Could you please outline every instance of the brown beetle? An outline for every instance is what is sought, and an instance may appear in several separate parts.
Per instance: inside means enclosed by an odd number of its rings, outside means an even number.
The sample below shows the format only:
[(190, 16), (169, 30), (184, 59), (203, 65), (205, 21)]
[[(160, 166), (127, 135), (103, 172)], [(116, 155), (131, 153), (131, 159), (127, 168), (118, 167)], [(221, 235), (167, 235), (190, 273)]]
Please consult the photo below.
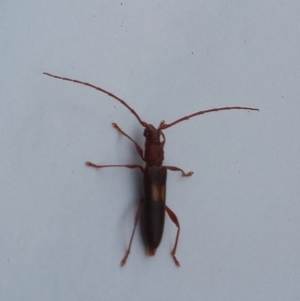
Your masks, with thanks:
[(163, 130), (192, 117), (208, 113), (226, 110), (249, 110), (260, 111), (256, 108), (244, 107), (224, 107), (211, 109), (194, 113), (183, 117), (167, 125), (163, 120), (157, 129), (154, 126), (143, 121), (139, 116), (126, 102), (115, 95), (101, 88), (91, 84), (77, 80), (54, 75), (47, 73), (42, 74), (59, 79), (69, 81), (88, 86), (104, 93), (120, 102), (123, 105), (133, 114), (144, 128), (145, 144), (144, 152), (137, 142), (128, 135), (114, 122), (113, 127), (119, 132), (133, 142), (138, 153), (147, 166), (135, 165), (137, 164), (115, 165), (97, 165), (90, 162), (86, 162), (86, 166), (97, 168), (115, 167), (138, 168), (142, 171), (143, 175), (144, 196), (139, 203), (135, 217), (134, 226), (127, 251), (121, 262), (121, 266), (124, 266), (128, 257), (137, 224), (141, 220), (142, 233), (148, 255), (153, 257), (162, 239), (164, 226), (165, 210), (177, 228), (177, 232), (175, 242), (171, 254), (176, 265), (180, 265), (175, 255), (179, 238), (180, 228), (179, 222), (175, 214), (166, 204), (166, 186), (167, 170), (176, 171), (180, 171), (184, 177), (191, 176), (193, 172), (186, 173), (180, 168), (173, 166), (162, 166), (164, 158), (164, 147), (166, 139)]

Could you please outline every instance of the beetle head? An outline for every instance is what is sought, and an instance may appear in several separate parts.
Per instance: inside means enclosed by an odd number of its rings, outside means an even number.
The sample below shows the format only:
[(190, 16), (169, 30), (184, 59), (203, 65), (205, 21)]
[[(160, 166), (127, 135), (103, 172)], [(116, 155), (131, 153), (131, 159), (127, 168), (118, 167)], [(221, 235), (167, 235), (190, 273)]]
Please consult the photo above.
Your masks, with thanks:
[[(153, 125), (149, 124), (148, 123), (144, 130), (145, 142), (145, 151), (144, 155), (146, 163), (150, 166), (154, 165), (158, 166), (162, 165), (163, 159), (164, 161), (164, 150), (163, 150), (165, 142), (165, 137), (163, 133), (160, 128), (156, 129)], [(160, 136), (162, 136), (162, 140), (161, 142)]]
[(148, 124), (144, 131), (144, 136), (146, 139), (146, 141), (151, 143), (158, 144), (160, 143), (160, 139), (161, 131), (160, 129), (156, 129), (152, 124)]

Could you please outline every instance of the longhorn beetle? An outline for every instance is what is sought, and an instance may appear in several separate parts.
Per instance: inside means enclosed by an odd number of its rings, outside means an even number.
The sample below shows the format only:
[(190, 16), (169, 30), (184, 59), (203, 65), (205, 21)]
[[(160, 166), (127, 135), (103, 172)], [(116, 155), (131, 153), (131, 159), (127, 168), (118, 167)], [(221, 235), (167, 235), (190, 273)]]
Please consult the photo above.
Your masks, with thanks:
[(184, 177), (192, 176), (192, 171), (186, 173), (180, 168), (173, 166), (167, 166), (163, 165), (164, 155), (164, 147), (166, 140), (163, 130), (181, 122), (189, 119), (195, 116), (201, 115), (212, 112), (231, 110), (247, 110), (260, 111), (256, 108), (233, 106), (235, 107), (221, 107), (197, 112), (178, 119), (168, 124), (162, 120), (157, 128), (142, 120), (139, 116), (126, 102), (115, 95), (101, 88), (86, 82), (54, 75), (44, 72), (45, 75), (55, 78), (76, 83), (90, 87), (104, 93), (118, 101), (128, 109), (137, 119), (140, 124), (144, 127), (145, 145), (144, 152), (138, 143), (127, 134), (115, 123), (112, 124), (117, 131), (132, 141), (139, 155), (145, 163), (145, 167), (136, 164), (114, 165), (97, 165), (90, 162), (85, 162), (88, 167), (98, 168), (117, 167), (136, 168), (140, 169), (143, 175), (144, 196), (139, 202), (135, 216), (134, 225), (129, 244), (125, 254), (120, 264), (124, 266), (129, 255), (132, 242), (138, 221), (141, 220), (142, 234), (146, 249), (149, 256), (154, 256), (162, 238), (163, 230), (164, 226), (165, 210), (177, 228), (177, 232), (175, 242), (171, 254), (176, 265), (180, 265), (175, 255), (179, 238), (180, 228), (179, 222), (175, 214), (166, 204), (166, 186), (167, 170), (176, 171), (180, 171)]

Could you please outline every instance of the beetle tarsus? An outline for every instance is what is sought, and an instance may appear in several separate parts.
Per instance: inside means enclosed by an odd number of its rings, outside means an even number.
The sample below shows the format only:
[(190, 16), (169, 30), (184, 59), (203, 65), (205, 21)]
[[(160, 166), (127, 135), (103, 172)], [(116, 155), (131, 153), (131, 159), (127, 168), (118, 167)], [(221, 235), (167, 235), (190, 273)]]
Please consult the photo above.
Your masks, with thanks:
[(194, 172), (193, 171), (187, 172), (189, 173), (182, 172), (182, 176), (184, 177), (188, 177), (193, 175)]
[(129, 255), (129, 253), (128, 251), (122, 260), (121, 259), (120, 266), (123, 267), (126, 263), (127, 259)]
[(175, 253), (174, 255), (172, 250), (171, 254), (175, 263), (176, 266), (179, 267), (180, 267), (180, 264), (175, 255)]

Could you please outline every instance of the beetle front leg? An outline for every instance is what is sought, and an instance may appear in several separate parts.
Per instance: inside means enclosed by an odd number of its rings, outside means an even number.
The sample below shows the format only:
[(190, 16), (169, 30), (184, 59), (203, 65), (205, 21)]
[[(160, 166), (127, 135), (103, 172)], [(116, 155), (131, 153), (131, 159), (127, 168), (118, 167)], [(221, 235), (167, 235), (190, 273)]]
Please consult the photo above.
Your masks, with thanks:
[(191, 176), (193, 175), (193, 171), (187, 172), (187, 173), (185, 172), (181, 169), (177, 167), (173, 166), (163, 166), (167, 169), (173, 171), (181, 171), (182, 175), (182, 176), (186, 177)]
[(129, 245), (126, 252), (124, 257), (123, 258), (120, 263), (121, 266), (124, 266), (128, 257), (130, 252), (131, 246), (135, 232), (139, 219), (140, 216), (141, 206), (143, 200), (141, 200), (138, 205), (138, 207), (136, 213), (134, 222), (134, 226), (130, 240)]
[(137, 168), (139, 168), (143, 173), (144, 169), (141, 165), (132, 164), (120, 165), (97, 165), (91, 162), (85, 162), (86, 166), (95, 168), (100, 169), (100, 168), (115, 167), (123, 167), (132, 169)]
[(119, 127), (116, 123), (112, 123), (113, 127), (120, 133), (126, 137), (133, 142), (135, 146), (138, 153), (142, 159), (144, 161), (145, 161), (143, 155), (143, 151), (142, 149), (136, 141), (135, 141)]
[(180, 229), (180, 225), (177, 217), (173, 211), (172, 211), (167, 205), (165, 209), (173, 223), (176, 225), (178, 230), (177, 231), (176, 237), (173, 249), (172, 248), (171, 254), (176, 265), (177, 266), (178, 266), (179, 268), (180, 264), (175, 255), (179, 238)]

